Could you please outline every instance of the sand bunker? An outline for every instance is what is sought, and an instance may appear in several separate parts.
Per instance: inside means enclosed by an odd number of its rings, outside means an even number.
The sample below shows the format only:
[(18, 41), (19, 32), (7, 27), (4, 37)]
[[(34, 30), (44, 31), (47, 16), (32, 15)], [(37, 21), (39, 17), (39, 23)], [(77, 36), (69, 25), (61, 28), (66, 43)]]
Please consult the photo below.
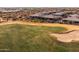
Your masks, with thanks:
[(79, 30), (76, 30), (69, 33), (61, 34), (50, 34), (56, 36), (58, 38), (56, 39), (62, 42), (74, 42), (79, 41)]

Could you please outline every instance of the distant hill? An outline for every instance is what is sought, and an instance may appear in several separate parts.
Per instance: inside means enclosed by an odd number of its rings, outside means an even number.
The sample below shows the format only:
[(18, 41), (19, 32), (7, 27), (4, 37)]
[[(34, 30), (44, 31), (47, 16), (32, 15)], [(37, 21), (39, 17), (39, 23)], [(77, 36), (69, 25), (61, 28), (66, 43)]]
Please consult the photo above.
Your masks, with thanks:
[(30, 8), (18, 7), (0, 7), (0, 11), (3, 12), (13, 12), (22, 10), (26, 10)]

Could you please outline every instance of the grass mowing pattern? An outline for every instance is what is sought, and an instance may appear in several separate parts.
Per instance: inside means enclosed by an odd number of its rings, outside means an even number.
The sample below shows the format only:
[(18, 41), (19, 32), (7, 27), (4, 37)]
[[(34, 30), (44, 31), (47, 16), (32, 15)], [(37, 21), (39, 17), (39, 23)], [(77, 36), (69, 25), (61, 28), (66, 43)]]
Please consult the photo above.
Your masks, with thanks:
[(67, 29), (63, 27), (45, 27), (46, 29), (45, 30), (55, 33), (61, 33), (67, 31)]
[[(61, 28), (54, 27), (54, 28), (52, 27), (47, 27), (41, 26), (37, 27), (39, 26), (35, 26), (23, 25), (16, 24), (14, 25), (6, 25), (0, 26), (0, 51), (18, 51), (16, 52), (21, 51), (34, 51), (32, 52), (36, 51), (40, 51), (38, 52), (43, 51), (43, 52), (46, 51), (50, 51), (48, 52), (53, 51), (79, 51), (79, 43), (62, 43), (56, 40), (58, 38), (54, 37), (49, 36), (49, 32), (51, 32), (55, 30), (55, 29), (56, 28), (57, 31), (59, 29), (60, 32), (60, 29), (63, 29)], [(64, 31), (64, 27), (63, 30), (62, 31)]]

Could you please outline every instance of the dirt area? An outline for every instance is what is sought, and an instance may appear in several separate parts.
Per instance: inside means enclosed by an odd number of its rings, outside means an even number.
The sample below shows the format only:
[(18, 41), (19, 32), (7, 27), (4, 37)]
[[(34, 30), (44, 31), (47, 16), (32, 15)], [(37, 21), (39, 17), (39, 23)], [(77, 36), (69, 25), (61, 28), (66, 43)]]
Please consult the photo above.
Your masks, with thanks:
[(48, 26), (52, 27), (55, 26), (59, 26), (67, 28), (69, 31), (74, 30), (76, 30), (69, 33), (61, 34), (54, 34), (56, 33), (49, 34), (52, 36), (53, 35), (57, 37), (59, 39), (56, 39), (62, 42), (66, 42), (79, 41), (79, 26), (78, 25), (74, 25), (62, 24), (58, 24), (54, 23), (56, 24), (52, 23), (54, 24), (50, 23), (39, 23), (27, 22), (17, 21), (11, 22), (13, 21), (8, 21), (10, 22), (6, 22), (0, 23), (0, 25), (13, 24), (22, 24), (29, 25), (42, 26)]
[(64, 24), (52, 23), (37, 23), (29, 22), (17, 21), (10, 21), (6, 22), (0, 23), (0, 25), (13, 24), (22, 24), (29, 25), (42, 26), (51, 26), (49, 27), (58, 26), (64, 27), (71, 31), (72, 30), (79, 30), (79, 26), (78, 25), (74, 25)]

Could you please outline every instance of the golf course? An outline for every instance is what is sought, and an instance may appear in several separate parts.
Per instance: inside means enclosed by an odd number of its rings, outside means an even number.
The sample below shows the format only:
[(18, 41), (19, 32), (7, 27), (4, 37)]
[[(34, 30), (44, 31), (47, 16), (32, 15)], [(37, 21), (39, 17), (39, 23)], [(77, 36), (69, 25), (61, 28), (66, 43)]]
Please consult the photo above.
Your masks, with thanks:
[(29, 25), (21, 24), (9, 24), (5, 25), (0, 25), (0, 51), (7, 52), (7, 51), (12, 52), (20, 52), (18, 51), (25, 52), (23, 51), (30, 52), (42, 52), (40, 51), (45, 52), (52, 52), (50, 51), (54, 52), (61, 51), (61, 52), (66, 51), (79, 51), (79, 42), (74, 43), (76, 42), (67, 43), (61, 42), (56, 39), (58, 38), (54, 36), (50, 36), (51, 33), (58, 33), (66, 31), (67, 29), (63, 27), (54, 27), (40, 26)]

